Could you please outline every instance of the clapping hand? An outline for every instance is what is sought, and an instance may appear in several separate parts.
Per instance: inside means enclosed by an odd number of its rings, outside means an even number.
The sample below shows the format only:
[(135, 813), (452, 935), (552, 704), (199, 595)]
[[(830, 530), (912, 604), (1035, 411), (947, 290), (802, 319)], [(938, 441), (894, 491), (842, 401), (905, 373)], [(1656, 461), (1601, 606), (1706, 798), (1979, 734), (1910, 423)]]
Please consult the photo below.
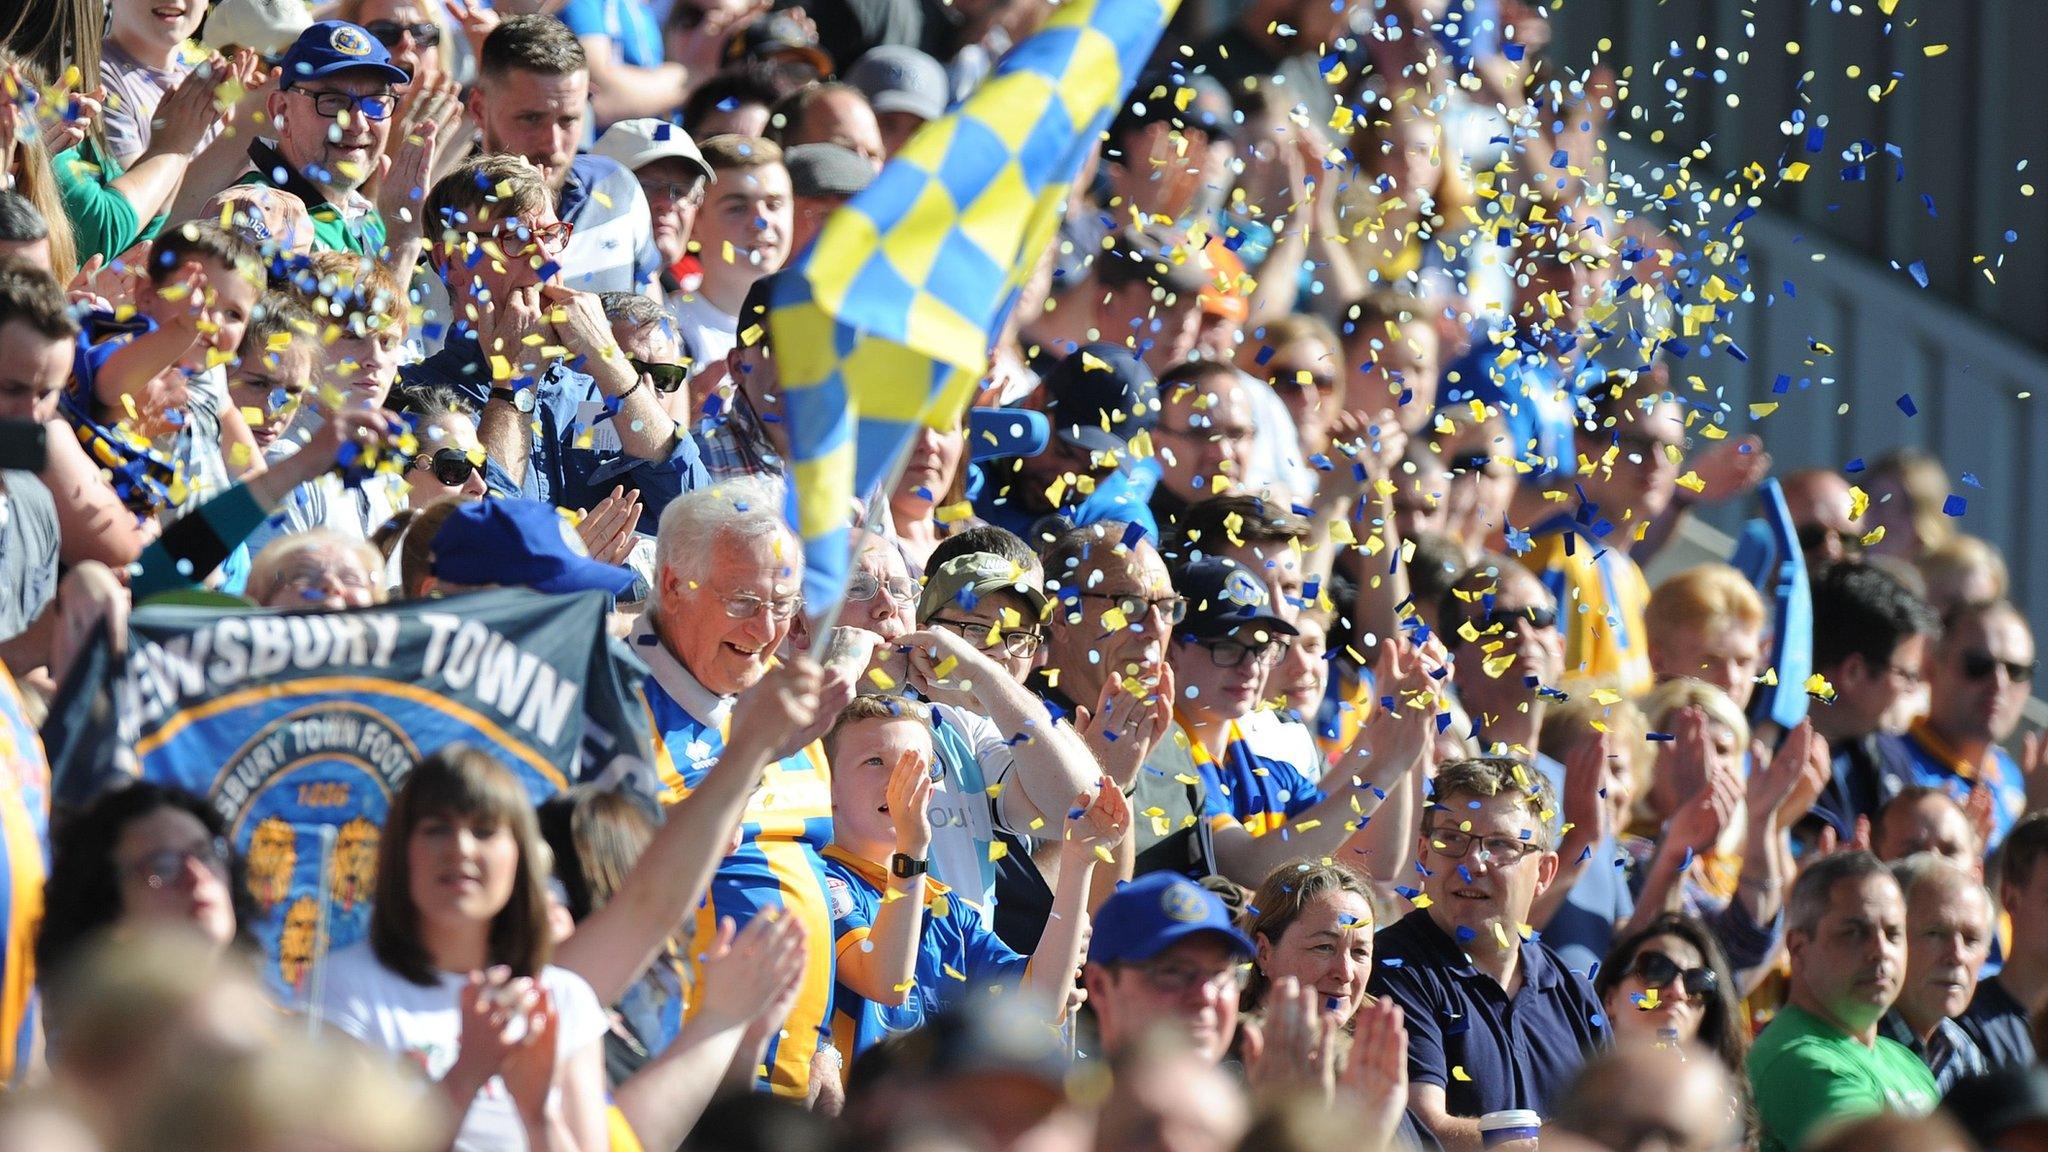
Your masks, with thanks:
[(1121, 788), (1131, 787), (1144, 763), (1171, 727), (1174, 678), (1170, 665), (1160, 665), (1158, 679), (1150, 685), (1129, 681), (1119, 675), (1108, 676), (1094, 710), (1077, 705), (1074, 715), (1075, 728), (1108, 776)]
[(1069, 813), (1065, 831), (1064, 850), (1071, 853), (1094, 853), (1099, 849), (1109, 849), (1120, 843), (1130, 830), (1131, 813), (1127, 799), (1111, 778), (1106, 775), (1099, 779), (1093, 797), (1084, 793), (1076, 797), (1076, 807)]

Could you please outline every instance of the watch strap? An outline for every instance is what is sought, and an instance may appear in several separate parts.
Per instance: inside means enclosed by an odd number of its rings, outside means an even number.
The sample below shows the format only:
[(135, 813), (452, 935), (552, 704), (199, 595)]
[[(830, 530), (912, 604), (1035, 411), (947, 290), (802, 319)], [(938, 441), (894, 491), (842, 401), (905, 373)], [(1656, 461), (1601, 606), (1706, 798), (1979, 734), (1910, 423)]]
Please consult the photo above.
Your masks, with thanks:
[(929, 869), (928, 860), (911, 857), (902, 853), (893, 853), (890, 859), (890, 871), (895, 877), (907, 879), (927, 874)]

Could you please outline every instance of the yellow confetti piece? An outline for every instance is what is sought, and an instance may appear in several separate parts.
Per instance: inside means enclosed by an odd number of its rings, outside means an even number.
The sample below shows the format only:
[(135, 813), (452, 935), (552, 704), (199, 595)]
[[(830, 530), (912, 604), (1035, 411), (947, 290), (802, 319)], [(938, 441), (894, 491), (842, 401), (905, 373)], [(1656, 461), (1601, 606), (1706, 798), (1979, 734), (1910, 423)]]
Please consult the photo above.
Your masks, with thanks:
[(1926, 45), (1923, 49), (1923, 55), (1929, 58), (1939, 57), (1947, 53), (1949, 49), (1949, 45), (1945, 44)]
[(879, 668), (869, 669), (868, 679), (883, 691), (893, 690), (896, 685), (892, 678)]
[(1883, 526), (1879, 526), (1861, 537), (1860, 543), (1866, 547), (1873, 546), (1885, 537), (1886, 530)]
[(1008, 853), (1008, 848), (1006, 843), (1000, 840), (992, 840), (989, 845), (988, 860), (992, 862), (999, 861), (1005, 858)]
[(1702, 493), (1706, 486), (1704, 479), (1699, 476), (1696, 471), (1689, 471), (1675, 479), (1675, 483), (1695, 493)]
[(1781, 173), (1781, 180), (1790, 183), (1802, 182), (1810, 170), (1810, 165), (1805, 162), (1794, 162), (1786, 167)]
[(1870, 501), (1868, 493), (1859, 487), (1852, 485), (1849, 490), (1851, 501), (1849, 516), (1851, 520), (1861, 519), (1869, 507)]
[(1837, 694), (1825, 676), (1816, 673), (1808, 677), (1805, 686), (1805, 690), (1809, 695), (1826, 702), (1832, 702)]
[(1751, 420), (1760, 420), (1770, 415), (1779, 409), (1780, 404), (1775, 402), (1755, 403), (1749, 406)]
[(1460, 1082), (1470, 1083), (1472, 1078), (1466, 1072), (1461, 1065), (1453, 1066), (1452, 1073), (1453, 1079)]

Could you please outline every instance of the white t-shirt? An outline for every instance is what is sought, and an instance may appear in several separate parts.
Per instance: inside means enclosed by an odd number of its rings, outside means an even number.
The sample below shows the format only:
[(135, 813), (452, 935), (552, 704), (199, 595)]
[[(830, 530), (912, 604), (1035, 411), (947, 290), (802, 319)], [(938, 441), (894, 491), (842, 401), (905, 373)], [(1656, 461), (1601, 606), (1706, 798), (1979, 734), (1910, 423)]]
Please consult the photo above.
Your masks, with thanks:
[[(420, 987), (381, 965), (366, 940), (334, 954), (329, 960), (319, 1010), (323, 1018), (357, 1040), (393, 1053), (438, 1083), (454, 1064), (459, 1051), (461, 1013), (458, 1001), (467, 977), (444, 973), (438, 986)], [(549, 965), (541, 973), (541, 985), (552, 994), (557, 1015), (558, 1059), (564, 1060), (602, 1038), (608, 1027), (607, 1015), (585, 979), (565, 969)], [(519, 1152), (527, 1147), (523, 1126), (502, 1080), (494, 1076), (473, 1100), (454, 1143), (455, 1152)]]
[(723, 363), (737, 343), (738, 317), (721, 310), (700, 293), (676, 292), (669, 296), (666, 307), (686, 356), (691, 357), (691, 374), (697, 375), (714, 363)]

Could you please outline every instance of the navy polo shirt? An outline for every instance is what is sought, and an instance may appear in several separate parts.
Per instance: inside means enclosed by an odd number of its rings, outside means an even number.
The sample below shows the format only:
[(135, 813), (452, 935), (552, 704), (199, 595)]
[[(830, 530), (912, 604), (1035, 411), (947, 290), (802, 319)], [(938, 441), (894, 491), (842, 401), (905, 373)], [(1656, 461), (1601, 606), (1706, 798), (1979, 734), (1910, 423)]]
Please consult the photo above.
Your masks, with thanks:
[(1526, 940), (1520, 945), (1521, 990), (1510, 1000), (1492, 977), (1481, 972), (1426, 911), (1415, 911), (1376, 936), (1371, 993), (1392, 999), (1403, 1008), (1409, 1040), (1410, 1084), (1433, 1084), (1445, 1089), (1448, 1114), (1471, 1119), (1502, 1109), (1532, 1109), (1548, 1117), (1550, 1104), (1561, 1099), (1588, 1054), (1610, 1042), (1610, 1029), (1590, 985), (1540, 942)]

